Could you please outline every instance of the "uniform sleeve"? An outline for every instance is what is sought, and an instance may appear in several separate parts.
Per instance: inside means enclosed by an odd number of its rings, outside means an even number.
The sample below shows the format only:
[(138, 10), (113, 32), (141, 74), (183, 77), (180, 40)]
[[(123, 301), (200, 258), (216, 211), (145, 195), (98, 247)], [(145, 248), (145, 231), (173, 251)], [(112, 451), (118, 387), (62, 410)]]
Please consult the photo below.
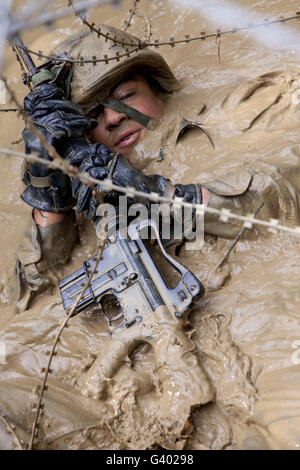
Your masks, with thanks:
[[(236, 214), (243, 215), (253, 214), (261, 203), (264, 203), (259, 213), (258, 218), (265, 220), (272, 218), (279, 219), (282, 224), (292, 226), (299, 225), (299, 202), (300, 170), (296, 167), (288, 167), (272, 165), (262, 162), (248, 169), (241, 168), (237, 168), (226, 174), (218, 180), (201, 184), (210, 191), (211, 197), (207, 207), (218, 209), (226, 209), (231, 211)], [(224, 238), (233, 238), (238, 234), (242, 227), (242, 222), (230, 218), (228, 223), (221, 222), (218, 216), (206, 213), (204, 229), (207, 234)]]

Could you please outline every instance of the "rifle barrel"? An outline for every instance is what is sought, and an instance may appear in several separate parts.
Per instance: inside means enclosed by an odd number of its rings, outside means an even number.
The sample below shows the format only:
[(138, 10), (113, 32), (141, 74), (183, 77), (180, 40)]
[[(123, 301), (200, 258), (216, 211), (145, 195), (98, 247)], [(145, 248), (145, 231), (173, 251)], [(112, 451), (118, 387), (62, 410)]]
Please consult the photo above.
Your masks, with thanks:
[[(14, 35), (8, 38), (8, 40), (9, 44), (15, 48), (20, 58), (21, 58), (25, 65), (30, 76), (31, 76), (39, 71), (38, 70), (30, 55), (25, 46), (19, 33), (15, 33)], [(13, 24), (13, 19), (10, 13), (8, 11), (8, 17)]]
[(21, 35), (16, 34), (14, 37), (9, 39), (10, 44), (16, 49), (18, 54), (23, 61), (30, 75), (32, 75), (38, 72), (38, 70), (31, 57), (29, 53), (27, 52), (23, 42), (20, 36)]

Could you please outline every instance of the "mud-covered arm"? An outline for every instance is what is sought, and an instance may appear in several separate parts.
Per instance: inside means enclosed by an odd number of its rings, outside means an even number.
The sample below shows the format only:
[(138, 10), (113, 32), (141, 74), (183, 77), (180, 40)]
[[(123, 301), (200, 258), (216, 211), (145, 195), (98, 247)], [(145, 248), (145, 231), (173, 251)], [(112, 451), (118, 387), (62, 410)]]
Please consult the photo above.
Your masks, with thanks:
[[(276, 165), (265, 162), (261, 160), (248, 167), (236, 167), (216, 180), (202, 184), (211, 192), (208, 206), (219, 210), (226, 209), (235, 214), (246, 216), (254, 215), (259, 208), (256, 218), (265, 220), (278, 219), (281, 224), (291, 226), (300, 225), (299, 201), (300, 187), (300, 170), (298, 166)], [(205, 213), (204, 226), (205, 233), (224, 238), (234, 238), (243, 227), (243, 221), (229, 217), (227, 221), (223, 222), (218, 215)], [(247, 230), (243, 237), (252, 237), (264, 230), (262, 226), (254, 225), (253, 230)]]
[[(257, 217), (266, 220), (273, 218), (279, 219), (282, 223), (290, 225), (299, 225), (300, 221), (299, 201), (300, 187), (300, 170), (296, 167), (291, 168), (267, 164), (263, 162), (258, 163), (248, 168), (238, 166), (218, 179), (200, 184), (189, 184), (185, 185), (179, 184), (172, 185), (170, 181), (161, 175), (147, 175), (135, 168), (124, 156), (120, 156), (112, 174), (112, 179), (115, 184), (124, 187), (129, 186), (145, 193), (155, 192), (161, 196), (176, 197), (181, 197), (184, 201), (192, 203), (202, 203), (218, 210), (226, 209), (235, 214), (247, 216), (255, 213), (258, 207), (263, 203)], [(233, 238), (239, 233), (243, 226), (243, 222), (230, 217), (227, 222), (223, 222), (218, 215), (206, 212), (204, 219), (204, 233), (223, 238)], [(92, 217), (97, 203), (93, 198), (91, 189), (78, 183), (74, 193), (77, 198), (81, 210), (89, 210)], [(106, 166), (97, 167), (90, 161), (90, 168), (86, 170), (96, 178), (103, 179), (109, 175), (111, 162)], [(153, 203), (148, 199), (136, 198), (135, 202), (143, 203), (150, 210)], [(253, 232), (259, 232), (260, 228), (256, 225), (252, 231), (248, 230), (246, 236), (252, 236)], [(175, 212), (171, 210), (171, 215), (176, 216)]]

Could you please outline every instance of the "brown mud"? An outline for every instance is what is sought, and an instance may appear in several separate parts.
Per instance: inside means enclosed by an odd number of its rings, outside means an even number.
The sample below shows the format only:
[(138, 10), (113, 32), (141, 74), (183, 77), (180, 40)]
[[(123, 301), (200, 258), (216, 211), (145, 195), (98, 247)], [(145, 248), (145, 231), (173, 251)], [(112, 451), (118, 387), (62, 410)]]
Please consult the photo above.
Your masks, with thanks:
[[(175, 324), (158, 333), (156, 345), (143, 342), (133, 352), (125, 350), (121, 339), (118, 348), (125, 355), (104, 385), (99, 385), (103, 368), (108, 367), (110, 354), (106, 321), (97, 310), (90, 309), (72, 319), (62, 334), (51, 368), (36, 447), (55, 449), (145, 449), (149, 448), (186, 449), (296, 449), (300, 447), (300, 309), (300, 239), (289, 235), (264, 233), (259, 236), (253, 231), (252, 235), (240, 241), (223, 266), (215, 274), (211, 272), (232, 242), (207, 236), (201, 251), (182, 250), (179, 257), (204, 283), (207, 292), (190, 314), (190, 329), (185, 333)], [(189, 183), (210, 180), (237, 165), (249, 165), (262, 159), (270, 163), (299, 164), (300, 80), (299, 60), (292, 51), (271, 50), (259, 44), (247, 33), (222, 37), (219, 61), (217, 44), (212, 40), (159, 49), (185, 86), (177, 95), (177, 105), (168, 107), (166, 120), (157, 131), (155, 142), (149, 138), (137, 149), (135, 162), (148, 173), (160, 173), (175, 182)], [(65, 317), (58, 290), (35, 301), (30, 310), (17, 315), (7, 303), (7, 276), (12, 269), (15, 251), (31, 209), (21, 201), (20, 160), (2, 156), (0, 195), (0, 249), (1, 269), (0, 340), (6, 347), (6, 363), (0, 363), (0, 410), (13, 425), (18, 436), (28, 443), (38, 396), (38, 390), (58, 328)], [(215, 30), (216, 26), (190, 9), (178, 9), (164, 1), (140, 2), (140, 8), (151, 22), (154, 38), (182, 37)], [(24, 41), (35, 49), (46, 53), (61, 40), (80, 27), (80, 20), (71, 17), (56, 23), (56, 29), (48, 31), (43, 28), (24, 33)], [(176, 153), (171, 153), (173, 135), (164, 138), (170, 122), (178, 114), (189, 120), (197, 116), (214, 141), (215, 151), (205, 135), (190, 136), (188, 146), (184, 140), (176, 146)], [(96, 251), (96, 238), (87, 222), (81, 225), (81, 244), (76, 248), (71, 262), (58, 274), (60, 278), (79, 268), (84, 260)], [(24, 150), (20, 142), (23, 120), (14, 114), (1, 113), (0, 147)], [(125, 0), (121, 9), (113, 9), (109, 6), (98, 8), (90, 15), (94, 22), (104, 22), (123, 28), (132, 2)], [(265, 18), (294, 15), (297, 8), (294, 0), (277, 0), (270, 2), (262, 0), (254, 6)], [(12, 54), (8, 50), (5, 75), (21, 101), (27, 90), (20, 82), (20, 72)], [(14, 439), (0, 419), (0, 448), (16, 448)], [(148, 19), (137, 18), (129, 31), (142, 37), (149, 26)], [(165, 159), (158, 163), (157, 154), (163, 144)], [(99, 389), (88, 387), (97, 373)], [(290, 22), (287, 27), (300, 31), (299, 22)], [(53, 9), (64, 5), (63, 0), (53, 2)], [(252, 2), (244, 0), (238, 3), (251, 7)]]

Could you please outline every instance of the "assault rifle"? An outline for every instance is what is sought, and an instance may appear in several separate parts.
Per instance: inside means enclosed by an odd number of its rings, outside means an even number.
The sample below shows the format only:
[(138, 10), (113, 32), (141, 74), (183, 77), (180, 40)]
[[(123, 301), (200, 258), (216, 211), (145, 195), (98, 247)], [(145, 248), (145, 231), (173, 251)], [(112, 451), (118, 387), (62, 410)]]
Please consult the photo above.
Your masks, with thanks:
[[(106, 245), (103, 251), (100, 263), (96, 255), (84, 262), (81, 268), (61, 281), (59, 285), (64, 307), (68, 311), (73, 307), (84, 285), (88, 283), (88, 287), (77, 306), (77, 313), (95, 303), (100, 304), (107, 295), (111, 295), (117, 300), (117, 304), (120, 308), (118, 315), (112, 318), (104, 308), (102, 309), (107, 318), (110, 326), (118, 319), (122, 318), (118, 328), (127, 328), (133, 324), (142, 322), (144, 315), (150, 315), (161, 306), (166, 306), (173, 315), (179, 319), (191, 308), (194, 302), (204, 294), (204, 287), (198, 279), (191, 271), (168, 254), (164, 249), (155, 221), (148, 219), (137, 222), (132, 222), (127, 229), (127, 239), (119, 228), (115, 233), (108, 236)], [(180, 279), (175, 288), (169, 288), (141, 234), (145, 229), (150, 227), (153, 229), (158, 246), (163, 257), (180, 275)]]

